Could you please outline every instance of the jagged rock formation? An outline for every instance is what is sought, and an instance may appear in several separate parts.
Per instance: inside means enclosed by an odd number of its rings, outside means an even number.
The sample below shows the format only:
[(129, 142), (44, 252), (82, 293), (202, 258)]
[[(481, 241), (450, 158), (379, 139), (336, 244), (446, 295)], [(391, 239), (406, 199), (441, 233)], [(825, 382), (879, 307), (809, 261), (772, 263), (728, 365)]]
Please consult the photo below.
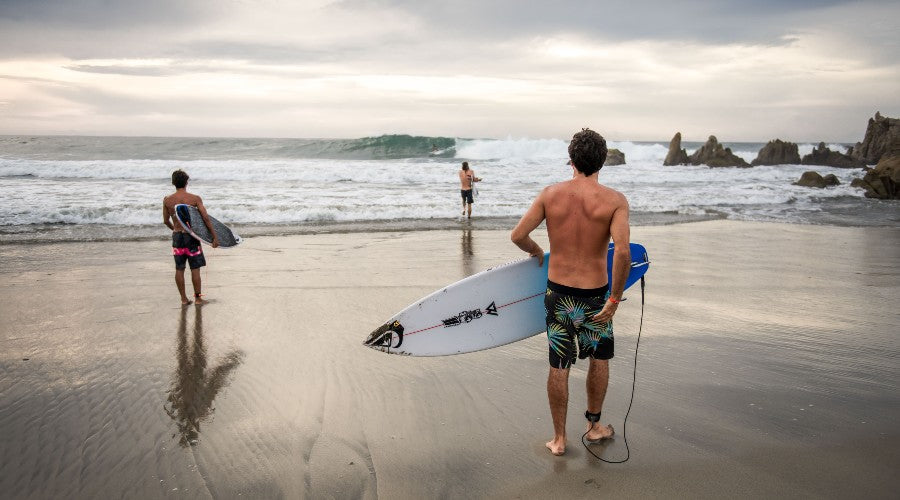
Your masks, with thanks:
[(668, 152), (663, 164), (666, 166), (688, 164), (689, 162), (688, 156), (685, 149), (681, 149), (681, 136), (680, 132), (676, 132), (669, 145)]
[(853, 158), (846, 154), (830, 150), (822, 141), (810, 154), (804, 156), (800, 163), (804, 165), (811, 165), (828, 166), (840, 168), (860, 168), (865, 167), (865, 162)]
[(743, 159), (733, 154), (730, 148), (725, 148), (717, 141), (716, 137), (711, 135), (705, 145), (688, 157), (689, 162), (694, 165), (704, 164), (713, 167), (749, 167), (750, 165)]
[(823, 177), (818, 172), (812, 171), (808, 171), (803, 173), (800, 179), (793, 184), (806, 187), (821, 188), (826, 188), (824, 187), (839, 185), (840, 183), (836, 176), (833, 174), (828, 174)]
[(861, 187), (866, 190), (865, 196), (869, 198), (888, 199), (900, 199), (900, 155), (884, 157), (878, 163), (875, 168), (868, 170), (862, 179), (854, 179), (850, 185), (854, 187)]
[(797, 144), (790, 142), (785, 142), (779, 139), (776, 139), (767, 143), (759, 152), (756, 158), (751, 163), (752, 166), (763, 165), (769, 165), (800, 164), (801, 160), (798, 150)]
[(624, 153), (617, 149), (613, 148), (608, 150), (607, 158), (604, 163), (604, 166), (611, 165), (621, 165), (626, 163)]
[(900, 156), (900, 119), (883, 117), (877, 111), (874, 117), (869, 119), (864, 140), (856, 144), (852, 151), (851, 156), (855, 159), (870, 165), (878, 163), (883, 157)]

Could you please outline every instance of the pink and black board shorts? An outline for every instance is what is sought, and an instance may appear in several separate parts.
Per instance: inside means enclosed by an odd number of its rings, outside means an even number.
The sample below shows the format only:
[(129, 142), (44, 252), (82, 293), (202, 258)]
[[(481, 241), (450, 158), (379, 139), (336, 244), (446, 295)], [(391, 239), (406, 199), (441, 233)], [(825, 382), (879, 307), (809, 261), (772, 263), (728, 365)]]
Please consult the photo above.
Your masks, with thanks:
[(187, 263), (191, 269), (197, 269), (206, 265), (200, 242), (188, 233), (176, 231), (172, 233), (172, 241), (173, 253), (176, 269), (185, 269)]

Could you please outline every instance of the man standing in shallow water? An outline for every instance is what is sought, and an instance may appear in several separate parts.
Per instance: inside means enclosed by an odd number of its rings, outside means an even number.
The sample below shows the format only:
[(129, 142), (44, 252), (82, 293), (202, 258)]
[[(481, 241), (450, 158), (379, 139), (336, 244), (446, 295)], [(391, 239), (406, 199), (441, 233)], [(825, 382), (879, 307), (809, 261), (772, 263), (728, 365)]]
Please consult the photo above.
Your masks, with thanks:
[(179, 204), (191, 205), (198, 209), (206, 226), (213, 237), (212, 248), (219, 247), (219, 240), (213, 229), (202, 200), (199, 196), (187, 192), (186, 188), (189, 177), (187, 173), (180, 169), (172, 172), (172, 183), (176, 189), (175, 193), (165, 197), (163, 201), (163, 215), (164, 223), (172, 232), (172, 245), (176, 268), (175, 279), (178, 290), (181, 296), (182, 305), (187, 305), (191, 303), (186, 294), (185, 288), (184, 273), (186, 264), (190, 265), (192, 282), (196, 304), (200, 305), (207, 302), (202, 298), (200, 268), (206, 265), (200, 242), (188, 233), (175, 216), (175, 207)]
[[(544, 188), (512, 232), (511, 239), (520, 249), (539, 259), (539, 265), (543, 265), (544, 251), (529, 235), (545, 218), (551, 251), (545, 304), (550, 366), (547, 384), (547, 391), (554, 429), (554, 438), (545, 445), (555, 456), (565, 453), (569, 368), (576, 360), (576, 345), (579, 359), (590, 357), (587, 381), (587, 440), (596, 441), (612, 437), (614, 432), (611, 425), (601, 426), (599, 420), (608, 385), (609, 372), (608, 361), (614, 354), (612, 320), (621, 299), (631, 260), (630, 251), (629, 207), (624, 195), (599, 183), (598, 176), (607, 155), (606, 141), (597, 133), (586, 128), (574, 135), (568, 149), (573, 171), (573, 179)], [(612, 283), (608, 283), (606, 262), (610, 238), (615, 243)]]
[(469, 168), (468, 162), (463, 162), (461, 170), (458, 173), (461, 185), (462, 207), (462, 215), (466, 215), (468, 210), (467, 218), (471, 218), (472, 205), (474, 202), (473, 192), (474, 188), (474, 183), (483, 180), (480, 178), (476, 177), (475, 172)]

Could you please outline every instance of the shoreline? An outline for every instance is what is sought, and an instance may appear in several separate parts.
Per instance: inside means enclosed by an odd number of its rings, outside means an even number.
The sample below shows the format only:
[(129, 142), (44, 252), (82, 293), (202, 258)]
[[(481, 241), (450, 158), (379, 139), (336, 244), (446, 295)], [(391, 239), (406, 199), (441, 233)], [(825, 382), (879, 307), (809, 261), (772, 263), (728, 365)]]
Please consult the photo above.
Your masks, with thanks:
[[(511, 230), (518, 221), (519, 217), (503, 217), (481, 216), (476, 215), (469, 221), (459, 217), (426, 219), (396, 219), (352, 221), (315, 222), (299, 224), (228, 224), (242, 239), (304, 235), (434, 231), (457, 230), (464, 228), (476, 229), (480, 231)], [(60, 243), (117, 242), (147, 242), (168, 240), (168, 234), (160, 224), (131, 226), (99, 224), (75, 224), (57, 223), (0, 227), (0, 245)], [(685, 214), (649, 212), (631, 212), (631, 227), (648, 227), (667, 226), (721, 220), (740, 223), (787, 224), (785, 225), (860, 228), (900, 228), (900, 217), (890, 220), (873, 220), (867, 224), (859, 224), (858, 220), (847, 222), (836, 216), (815, 222), (794, 222), (779, 220), (746, 220), (730, 219), (723, 213), (689, 215)], [(882, 203), (895, 203), (900, 210), (900, 202), (886, 201)]]
[[(469, 221), (459, 217), (426, 219), (395, 219), (356, 221), (317, 222), (298, 224), (227, 224), (244, 239), (250, 238), (326, 234), (338, 234), (457, 230), (464, 227), (480, 230), (512, 230), (520, 217), (502, 217), (480, 216), (476, 215)], [(66, 243), (133, 241), (162, 241), (168, 239), (168, 234), (161, 224), (133, 226), (92, 224), (41, 224), (28, 226), (10, 226), (0, 227), (0, 245), (17, 244)], [(639, 226), (670, 225), (724, 219), (722, 215), (688, 215), (665, 213), (638, 213), (632, 215), (632, 225)]]

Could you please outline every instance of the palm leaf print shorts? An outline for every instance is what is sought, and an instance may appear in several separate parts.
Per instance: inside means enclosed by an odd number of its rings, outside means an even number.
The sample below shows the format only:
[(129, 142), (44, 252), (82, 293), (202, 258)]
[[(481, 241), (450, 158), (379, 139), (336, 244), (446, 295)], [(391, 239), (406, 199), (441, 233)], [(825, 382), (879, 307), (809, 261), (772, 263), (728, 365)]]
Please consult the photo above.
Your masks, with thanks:
[(548, 280), (544, 302), (545, 306), (550, 366), (561, 369), (568, 369), (577, 359), (584, 359), (589, 356), (594, 359), (607, 360), (614, 356), (614, 342), (612, 322), (606, 323), (597, 322), (592, 319), (603, 307), (609, 295), (609, 286), (593, 289), (581, 289), (558, 284)]

